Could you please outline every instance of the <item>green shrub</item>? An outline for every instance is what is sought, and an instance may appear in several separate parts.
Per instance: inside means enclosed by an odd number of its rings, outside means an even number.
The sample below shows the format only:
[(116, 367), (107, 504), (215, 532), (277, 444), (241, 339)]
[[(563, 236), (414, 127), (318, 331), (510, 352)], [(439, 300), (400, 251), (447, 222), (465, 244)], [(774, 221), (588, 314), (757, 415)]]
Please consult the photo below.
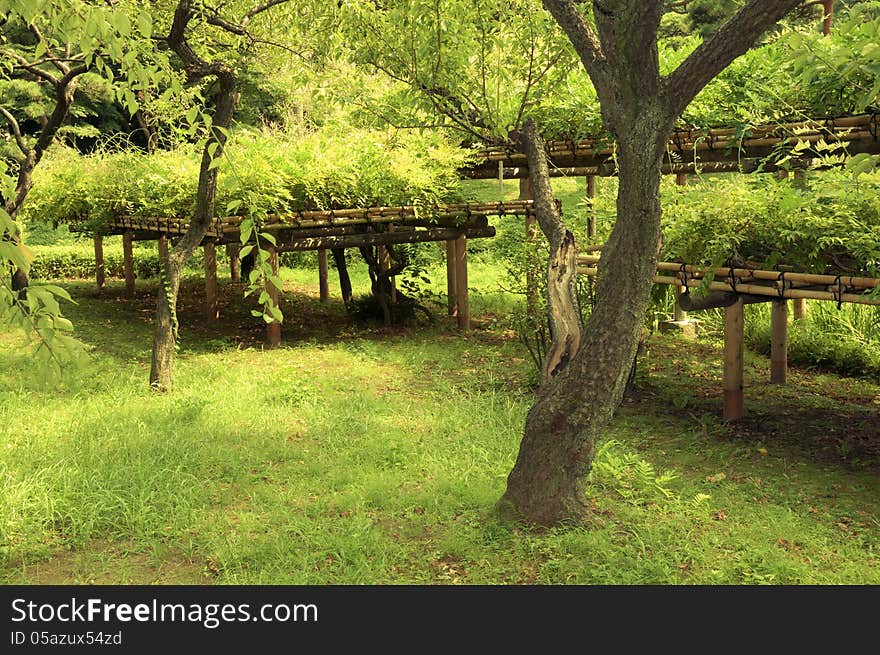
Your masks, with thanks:
[[(87, 279), (95, 277), (95, 257), (92, 243), (78, 243), (71, 245), (41, 246), (32, 248), (35, 258), (32, 264), (30, 275), (35, 279)], [(159, 263), (158, 254), (155, 248), (136, 246), (133, 250), (135, 276), (142, 279), (157, 278), (159, 271)], [(124, 278), (124, 264), (122, 247), (118, 244), (105, 244), (103, 249), (105, 268), (105, 275), (109, 278)], [(202, 256), (199, 250), (188, 263), (193, 268), (202, 266)]]
[[(794, 365), (859, 377), (880, 377), (880, 348), (878, 342), (863, 342), (841, 334), (824, 330), (811, 319), (793, 322), (789, 326), (788, 361)], [(750, 349), (765, 355), (770, 356), (771, 330), (769, 320), (752, 320), (747, 323), (745, 338)]]
[[(247, 214), (257, 216), (301, 210), (353, 207), (414, 205), (425, 207), (462, 199), (458, 171), (468, 153), (450, 144), (444, 137), (430, 134), (342, 131), (334, 128), (297, 138), (277, 132), (236, 133), (225, 154), (216, 199), (216, 215)], [(162, 151), (149, 155), (131, 152), (100, 153), (85, 157), (65, 148), (53, 148), (35, 174), (35, 185), (22, 212), (28, 225), (70, 223), (98, 229), (119, 215), (150, 217), (184, 217), (192, 215), (195, 204), (200, 154), (191, 145), (172, 151)]]

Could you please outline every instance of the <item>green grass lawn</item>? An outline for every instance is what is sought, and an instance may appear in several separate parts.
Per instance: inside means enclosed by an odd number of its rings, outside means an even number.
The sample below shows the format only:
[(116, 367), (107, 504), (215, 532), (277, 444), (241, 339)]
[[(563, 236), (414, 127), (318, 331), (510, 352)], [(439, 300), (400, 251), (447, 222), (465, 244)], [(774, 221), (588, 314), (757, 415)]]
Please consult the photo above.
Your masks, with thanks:
[[(327, 305), (317, 301), (317, 272), (285, 269), (285, 347), (264, 352), (260, 327), (241, 298), (241, 286), (222, 284), (220, 324), (205, 320), (199, 279), (186, 279), (179, 308), (182, 337), (173, 395), (157, 396), (147, 389), (155, 285), (139, 282), (137, 297), (124, 300), (116, 280), (101, 294), (85, 281), (65, 284), (79, 303), (66, 311), (93, 352), (90, 366), (53, 387), (38, 378), (16, 334), (0, 332), (0, 578), (3, 583), (504, 584), (879, 583), (880, 385), (861, 380), (794, 370), (788, 387), (769, 386), (769, 361), (757, 355), (747, 356), (747, 418), (735, 426), (721, 422), (720, 344), (655, 335), (640, 365), (635, 392), (626, 399), (600, 447), (588, 493), (594, 511), (590, 525), (536, 532), (500, 520), (493, 509), (515, 458), (534, 378), (526, 352), (501, 319), (511, 302), (499, 267), (476, 261), (471, 270), (476, 329), (463, 335), (438, 310), (435, 324), (387, 328), (351, 322), (335, 293)], [(366, 291), (364, 270), (353, 267), (357, 293)], [(446, 283), (439, 268), (431, 275), (439, 292)]]

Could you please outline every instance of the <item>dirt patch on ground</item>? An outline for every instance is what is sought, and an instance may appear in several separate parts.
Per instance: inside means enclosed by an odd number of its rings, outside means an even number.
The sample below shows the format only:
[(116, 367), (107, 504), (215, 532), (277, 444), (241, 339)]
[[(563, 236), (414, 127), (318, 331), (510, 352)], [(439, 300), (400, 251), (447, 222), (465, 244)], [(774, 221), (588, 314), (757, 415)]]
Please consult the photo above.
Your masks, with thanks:
[(59, 550), (46, 559), (31, 563), (19, 563), (12, 567), (13, 571), (6, 576), (6, 584), (48, 585), (77, 584), (134, 584), (151, 585), (174, 584), (209, 584), (213, 578), (206, 563), (195, 562), (183, 556), (167, 554), (164, 558), (150, 554), (132, 551), (131, 545), (94, 540), (81, 550)]

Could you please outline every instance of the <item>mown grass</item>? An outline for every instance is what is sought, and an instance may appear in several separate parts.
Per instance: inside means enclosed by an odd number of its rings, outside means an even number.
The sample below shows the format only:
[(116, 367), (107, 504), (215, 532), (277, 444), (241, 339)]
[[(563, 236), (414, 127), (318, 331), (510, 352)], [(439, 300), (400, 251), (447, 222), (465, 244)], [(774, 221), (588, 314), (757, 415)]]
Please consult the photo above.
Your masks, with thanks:
[[(440, 316), (435, 324), (391, 328), (351, 323), (335, 295), (329, 304), (318, 303), (316, 272), (285, 269), (285, 348), (264, 352), (261, 331), (240, 299), (240, 287), (223, 284), (220, 325), (205, 322), (198, 279), (186, 280), (180, 310), (183, 334), (173, 395), (157, 396), (147, 389), (153, 283), (139, 284), (136, 298), (124, 301), (117, 281), (99, 295), (88, 282), (67, 284), (78, 303), (68, 312), (93, 354), (91, 365), (55, 387), (40, 379), (13, 333), (0, 336), (0, 580), (6, 583), (65, 582), (371, 584), (593, 584), (880, 583), (877, 472), (880, 468), (880, 386), (867, 381), (795, 370), (787, 387), (770, 387), (766, 358), (750, 354), (747, 363), (747, 420), (732, 426), (720, 421), (720, 349), (714, 341), (691, 343), (672, 337), (653, 336), (633, 393), (623, 404), (601, 446), (587, 496), (595, 511), (589, 525), (536, 532), (502, 521), (493, 510), (516, 455), (524, 418), (534, 396), (527, 354), (500, 319), (511, 302), (496, 266), (477, 261), (471, 269), (476, 330), (462, 335)], [(362, 270), (352, 271), (360, 291), (367, 292)]]

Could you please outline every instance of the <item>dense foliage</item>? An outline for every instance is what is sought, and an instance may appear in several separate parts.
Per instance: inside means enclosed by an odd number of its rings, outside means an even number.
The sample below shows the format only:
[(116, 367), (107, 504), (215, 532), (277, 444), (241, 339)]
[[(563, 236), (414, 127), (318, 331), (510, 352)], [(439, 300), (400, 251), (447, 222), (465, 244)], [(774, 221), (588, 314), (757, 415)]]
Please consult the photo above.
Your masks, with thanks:
[[(217, 195), (218, 214), (250, 213), (255, 216), (294, 210), (412, 204), (427, 206), (456, 199), (460, 196), (457, 168), (465, 161), (466, 153), (449, 144), (443, 137), (431, 134), (352, 131), (345, 135), (324, 131), (298, 137), (268, 131), (237, 134), (228, 151)], [(98, 230), (116, 215), (155, 217), (188, 217), (194, 208), (198, 170), (198, 155), (191, 147), (147, 155), (127, 152), (102, 153), (84, 157), (70, 150), (57, 149), (39, 173), (24, 216), (26, 221), (85, 223)]]
[(800, 271), (857, 274), (880, 277), (880, 175), (868, 174), (856, 177), (841, 171), (828, 171), (816, 176), (807, 188), (798, 188), (790, 179), (781, 180), (769, 175), (708, 177), (695, 186), (668, 188), (665, 197), (663, 259), (719, 265), (729, 260), (756, 262), (769, 267), (779, 264), (789, 265)]

